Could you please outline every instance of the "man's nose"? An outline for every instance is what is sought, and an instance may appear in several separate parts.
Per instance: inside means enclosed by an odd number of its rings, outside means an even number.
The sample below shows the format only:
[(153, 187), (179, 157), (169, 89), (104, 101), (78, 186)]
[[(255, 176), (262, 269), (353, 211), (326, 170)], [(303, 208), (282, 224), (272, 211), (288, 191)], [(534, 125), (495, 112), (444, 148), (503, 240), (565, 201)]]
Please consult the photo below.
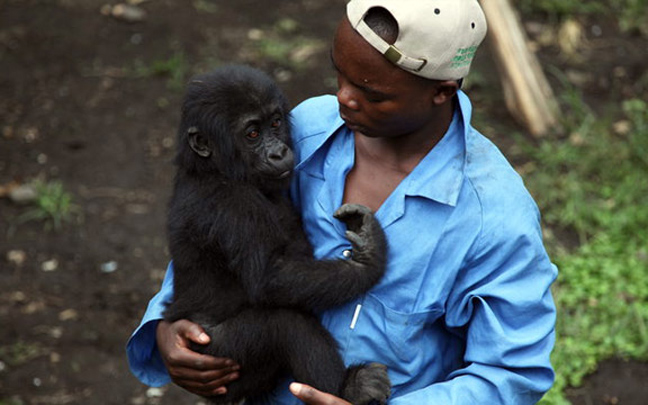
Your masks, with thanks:
[(359, 104), (357, 100), (357, 92), (348, 84), (339, 81), (338, 85), (337, 98), (339, 103), (347, 108), (351, 110), (357, 111), (359, 108)]

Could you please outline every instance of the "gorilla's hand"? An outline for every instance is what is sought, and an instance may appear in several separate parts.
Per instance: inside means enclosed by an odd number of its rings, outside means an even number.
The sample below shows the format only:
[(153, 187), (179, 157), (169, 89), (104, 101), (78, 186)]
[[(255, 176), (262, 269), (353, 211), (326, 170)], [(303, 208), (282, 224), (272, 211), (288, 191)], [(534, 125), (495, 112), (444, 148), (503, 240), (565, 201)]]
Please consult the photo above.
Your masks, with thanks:
[(373, 266), (379, 263), (384, 263), (386, 258), (387, 248), (384, 233), (379, 223), (369, 208), (363, 205), (355, 204), (344, 204), (334, 213), (334, 217), (343, 222), (347, 225), (346, 238), (350, 241), (353, 246), (352, 260), (360, 264)]

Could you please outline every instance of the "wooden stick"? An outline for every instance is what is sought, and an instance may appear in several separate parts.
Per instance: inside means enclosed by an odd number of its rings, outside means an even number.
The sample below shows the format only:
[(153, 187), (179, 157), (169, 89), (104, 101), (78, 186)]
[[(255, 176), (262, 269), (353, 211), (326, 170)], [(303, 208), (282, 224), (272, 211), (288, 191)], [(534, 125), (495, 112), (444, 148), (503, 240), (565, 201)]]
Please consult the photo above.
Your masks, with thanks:
[(487, 18), (489, 35), (503, 86), (506, 103), (509, 110), (513, 116), (521, 121), (534, 136), (543, 136), (551, 129), (560, 131), (558, 120), (558, 106), (551, 88), (534, 53), (527, 47), (527, 38), (518, 15), (511, 5), (510, 0), (480, 0)]

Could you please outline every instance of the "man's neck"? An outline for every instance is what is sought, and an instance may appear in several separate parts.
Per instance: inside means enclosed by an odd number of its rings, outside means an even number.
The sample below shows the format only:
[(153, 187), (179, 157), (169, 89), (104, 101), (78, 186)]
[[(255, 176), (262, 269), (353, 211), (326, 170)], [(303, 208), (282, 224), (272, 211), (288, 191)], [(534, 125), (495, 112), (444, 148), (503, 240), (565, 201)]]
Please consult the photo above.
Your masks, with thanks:
[(426, 129), (426, 132), (414, 133), (392, 138), (372, 138), (356, 133), (355, 138), (355, 164), (347, 176), (345, 184), (344, 202), (362, 204), (367, 206), (375, 212), (398, 186), (414, 169), (418, 164), (445, 134), (450, 126), (454, 112), (453, 108), (449, 108), (444, 112), (444, 116), (434, 120), (436, 125)]
[(439, 108), (437, 116), (430, 120), (430, 124), (415, 132), (392, 138), (388, 137), (372, 138), (359, 133), (355, 133), (355, 151), (356, 161), (375, 162), (384, 169), (409, 174), (416, 166), (443, 137), (451, 125), (454, 113), (454, 101)]

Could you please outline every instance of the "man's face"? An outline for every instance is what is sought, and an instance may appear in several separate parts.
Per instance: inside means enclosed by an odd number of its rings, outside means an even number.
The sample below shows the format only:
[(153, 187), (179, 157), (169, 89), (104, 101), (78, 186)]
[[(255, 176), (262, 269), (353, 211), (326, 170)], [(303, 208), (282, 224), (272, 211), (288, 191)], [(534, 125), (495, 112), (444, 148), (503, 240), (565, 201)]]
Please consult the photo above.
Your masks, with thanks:
[(369, 137), (396, 137), (420, 131), (433, 124), (431, 111), (434, 107), (433, 98), (436, 83), (430, 80), (426, 80), (404, 71), (390, 63), (352, 28), (348, 20), (344, 19), (336, 32), (331, 55), (333, 64), (337, 72), (338, 88), (337, 96), (340, 106), (340, 113), (346, 124), (353, 131)]

